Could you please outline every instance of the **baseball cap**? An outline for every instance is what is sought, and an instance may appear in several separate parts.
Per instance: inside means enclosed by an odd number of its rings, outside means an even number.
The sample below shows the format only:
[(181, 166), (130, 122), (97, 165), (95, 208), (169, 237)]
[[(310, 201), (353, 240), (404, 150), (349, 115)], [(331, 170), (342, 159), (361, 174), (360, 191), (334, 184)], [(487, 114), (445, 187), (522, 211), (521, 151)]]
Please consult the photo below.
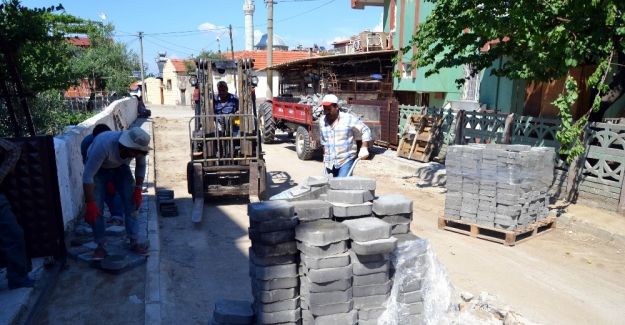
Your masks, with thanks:
[(151, 148), (149, 147), (150, 139), (150, 135), (146, 131), (138, 127), (134, 127), (123, 131), (119, 139), (119, 143), (130, 149), (141, 151), (147, 153)]
[(334, 104), (338, 104), (338, 100), (337, 96), (332, 94), (327, 94), (329, 95), (325, 95), (322, 100), (322, 106), (328, 106)]

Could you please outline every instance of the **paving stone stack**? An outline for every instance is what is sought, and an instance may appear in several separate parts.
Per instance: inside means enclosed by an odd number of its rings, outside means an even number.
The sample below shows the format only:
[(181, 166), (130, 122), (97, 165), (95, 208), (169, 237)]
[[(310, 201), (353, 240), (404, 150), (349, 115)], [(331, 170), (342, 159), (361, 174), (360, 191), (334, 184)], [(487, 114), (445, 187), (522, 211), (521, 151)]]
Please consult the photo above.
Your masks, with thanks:
[(248, 301), (226, 300), (219, 300), (215, 304), (213, 316), (208, 325), (249, 325), (253, 324), (254, 318), (254, 312), (251, 303)]
[(302, 319), (304, 324), (357, 324), (357, 313), (353, 310), (352, 289), (352, 266), (348, 250), (349, 231), (346, 225), (326, 219), (299, 224), (296, 229), (297, 246), (300, 252), (300, 271)]
[(287, 201), (266, 201), (248, 205), (248, 214), (250, 221), (249, 235), (252, 245), (249, 252), (250, 258), (250, 274), (254, 299), (254, 307), (257, 324), (296, 324), (301, 318), (299, 292), (298, 263), (298, 251), (295, 240), (295, 228), (298, 222), (294, 215), (294, 207)]
[(375, 197), (376, 181), (373, 179), (355, 176), (350, 177), (336, 178), (329, 179), (329, 189), (327, 192), (327, 201), (331, 203), (334, 220), (340, 221), (346, 219), (367, 217), (372, 215), (372, 201)]
[(394, 194), (389, 195), (380, 196), (373, 201), (372, 210), (375, 216), (391, 225), (391, 234), (393, 235), (406, 234), (410, 232), (410, 225), (413, 215), (413, 206), (411, 200), (402, 195)]
[(447, 179), (447, 191), (445, 207), (445, 217), (449, 219), (509, 230), (525, 226), (548, 216), (548, 191), (553, 175), (555, 151), (551, 148), (535, 148), (523, 145), (492, 145), (450, 146), (446, 157)]
[(427, 241), (417, 238), (413, 238), (398, 243), (397, 248), (392, 254), (393, 264), (396, 269), (392, 294), (392, 301), (389, 301), (389, 309), (396, 312), (393, 318), (397, 320), (396, 324), (425, 324), (424, 313), (424, 293), (423, 286), (429, 265), (427, 258)]
[(377, 319), (385, 310), (385, 304), (388, 298), (392, 285), (390, 270), (391, 266), (389, 255), (395, 248), (398, 239), (391, 237), (392, 225), (375, 217), (366, 217), (357, 219), (346, 220), (342, 223), (348, 227), (351, 244), (350, 255), (353, 268), (353, 293), (354, 307), (358, 312), (358, 324), (377, 324)]
[(162, 217), (173, 217), (178, 216), (178, 211), (176, 203), (174, 199), (174, 191), (166, 189), (160, 189), (156, 191), (157, 203), (160, 213)]

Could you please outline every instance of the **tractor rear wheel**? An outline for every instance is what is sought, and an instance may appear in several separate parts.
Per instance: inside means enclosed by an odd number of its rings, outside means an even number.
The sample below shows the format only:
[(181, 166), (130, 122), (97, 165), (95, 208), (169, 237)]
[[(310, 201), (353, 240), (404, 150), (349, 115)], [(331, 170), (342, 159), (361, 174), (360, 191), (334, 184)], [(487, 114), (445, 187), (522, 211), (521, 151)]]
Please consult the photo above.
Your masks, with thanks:
[(265, 102), (260, 105), (260, 116), (259, 121), (261, 125), (260, 130), (261, 128), (263, 143), (272, 143), (275, 138), (276, 125), (275, 121), (273, 117), (272, 102)]
[(312, 148), (309, 133), (307, 129), (301, 126), (300, 125), (297, 129), (295, 141), (296, 151), (299, 159), (304, 160), (310, 160), (313, 156), (315, 152), (315, 148)]

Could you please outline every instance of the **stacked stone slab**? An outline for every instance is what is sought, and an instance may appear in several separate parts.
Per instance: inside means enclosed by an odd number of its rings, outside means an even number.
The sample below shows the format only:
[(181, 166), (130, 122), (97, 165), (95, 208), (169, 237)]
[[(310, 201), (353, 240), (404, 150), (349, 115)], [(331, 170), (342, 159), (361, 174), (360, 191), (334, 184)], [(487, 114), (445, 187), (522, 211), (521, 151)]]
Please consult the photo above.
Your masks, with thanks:
[(300, 252), (300, 271), (302, 320), (304, 324), (356, 324), (358, 314), (353, 310), (352, 273), (352, 266), (350, 257), (347, 251), (349, 235), (348, 228), (343, 224), (329, 220), (319, 220), (300, 224), (296, 229), (297, 246)]
[(375, 216), (391, 225), (391, 234), (393, 235), (406, 234), (410, 232), (410, 225), (413, 215), (413, 206), (411, 200), (402, 195), (394, 194), (388, 195), (380, 196), (373, 201), (372, 210)]
[(350, 177), (334, 178), (329, 179), (329, 189), (327, 193), (327, 201), (331, 203), (334, 220), (339, 221), (352, 218), (359, 218), (371, 216), (372, 212), (372, 201), (375, 196), (376, 183), (374, 179), (355, 176)]
[(446, 157), (447, 179), (447, 191), (445, 207), (445, 218), (510, 230), (525, 226), (548, 216), (548, 191), (553, 175), (555, 153), (553, 148), (534, 148), (523, 145), (492, 145), (450, 146)]
[(252, 280), (252, 290), (254, 298), (254, 307), (257, 324), (296, 324), (301, 318), (299, 292), (298, 263), (298, 252), (295, 239), (295, 228), (298, 222), (294, 215), (294, 206), (287, 201), (267, 201), (248, 204), (248, 214), (250, 222), (249, 234), (252, 244), (249, 252), (250, 258), (250, 276)]
[(391, 265), (389, 258), (390, 254), (395, 248), (397, 241), (396, 237), (391, 237), (392, 225), (375, 217), (368, 217), (356, 219), (346, 220), (342, 223), (348, 227), (351, 244), (350, 254), (353, 268), (353, 285), (354, 307), (358, 312), (358, 324), (377, 324), (378, 317), (384, 312), (386, 303), (392, 286), (390, 271)]

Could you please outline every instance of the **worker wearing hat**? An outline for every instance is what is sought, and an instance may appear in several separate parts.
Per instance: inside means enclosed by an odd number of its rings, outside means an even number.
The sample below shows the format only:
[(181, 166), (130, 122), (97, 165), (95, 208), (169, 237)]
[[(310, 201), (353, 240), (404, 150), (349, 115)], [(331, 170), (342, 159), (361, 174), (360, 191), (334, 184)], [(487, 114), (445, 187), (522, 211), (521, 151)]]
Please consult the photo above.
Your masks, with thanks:
[[(337, 96), (330, 94), (323, 96), (322, 103), (325, 117), (320, 119), (321, 139), (324, 155), (324, 165), (327, 172), (335, 177), (342, 177), (349, 176), (348, 174), (357, 157), (364, 160), (368, 158), (369, 154), (368, 147), (371, 140), (371, 132), (368, 126), (354, 115), (339, 111), (339, 102)], [(355, 137), (358, 134), (362, 135), (362, 146), (358, 152)]]
[[(124, 212), (126, 231), (130, 241), (132, 251), (141, 255), (147, 255), (147, 247), (139, 242), (137, 218), (137, 211), (142, 201), (142, 186), (146, 170), (146, 156), (149, 151), (150, 135), (141, 128), (134, 127), (124, 131), (109, 131), (101, 133), (95, 138), (88, 151), (83, 176), (83, 184), (85, 196), (86, 209), (85, 218), (86, 222), (92, 225), (95, 241), (98, 245), (93, 255), (94, 260), (103, 259), (107, 254), (105, 247), (105, 224), (101, 213), (106, 192), (106, 184), (111, 181), (120, 194)], [(135, 178), (133, 178), (129, 165), (135, 158)]]

